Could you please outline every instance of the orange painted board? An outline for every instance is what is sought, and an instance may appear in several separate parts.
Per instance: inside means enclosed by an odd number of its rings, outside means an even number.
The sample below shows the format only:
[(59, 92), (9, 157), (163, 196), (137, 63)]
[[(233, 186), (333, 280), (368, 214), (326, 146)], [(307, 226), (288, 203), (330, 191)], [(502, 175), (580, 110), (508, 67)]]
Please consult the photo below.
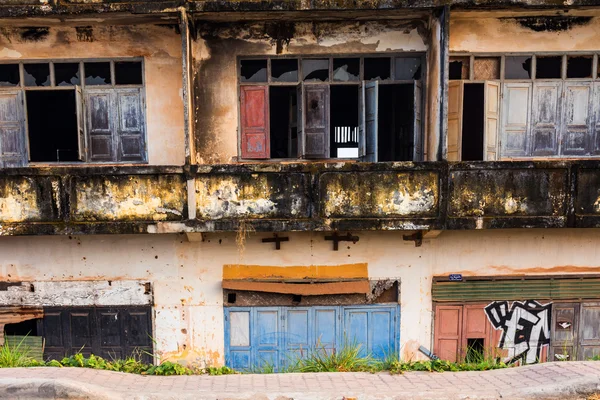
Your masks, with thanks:
[(356, 264), (330, 265), (292, 266), (287, 267), (273, 266), (247, 265), (228, 264), (223, 266), (223, 280), (243, 280), (247, 279), (264, 280), (277, 280), (294, 279), (298, 280), (339, 279), (345, 280), (356, 279), (368, 279), (368, 268), (366, 263), (357, 263)]
[(302, 295), (308, 296), (313, 295), (357, 294), (366, 294), (370, 292), (370, 285), (368, 280), (344, 282), (294, 284), (290, 283), (261, 282), (251, 281), (229, 280), (223, 280), (222, 285), (223, 289), (276, 293)]

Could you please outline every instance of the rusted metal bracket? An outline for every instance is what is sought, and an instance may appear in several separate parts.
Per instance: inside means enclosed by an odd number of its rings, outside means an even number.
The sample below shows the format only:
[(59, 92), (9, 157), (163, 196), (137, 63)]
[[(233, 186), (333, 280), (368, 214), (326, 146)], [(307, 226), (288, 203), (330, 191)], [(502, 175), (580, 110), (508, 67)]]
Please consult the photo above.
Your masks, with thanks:
[(275, 249), (280, 251), (281, 247), (281, 242), (285, 242), (289, 241), (289, 237), (280, 237), (276, 234), (275, 233), (273, 238), (263, 238), (262, 241), (264, 243), (275, 243)]
[(339, 248), (339, 242), (344, 241), (350, 241), (354, 243), (358, 242), (359, 241), (359, 237), (358, 236), (354, 236), (349, 233), (348, 233), (344, 236), (339, 236), (337, 232), (335, 232), (330, 236), (325, 236), (324, 240), (329, 240), (333, 241), (333, 250), (338, 252)]
[(419, 247), (422, 245), (423, 237), (423, 233), (422, 231), (418, 231), (410, 235), (405, 235), (403, 236), (403, 240), (408, 241), (414, 241), (415, 245), (415, 247)]

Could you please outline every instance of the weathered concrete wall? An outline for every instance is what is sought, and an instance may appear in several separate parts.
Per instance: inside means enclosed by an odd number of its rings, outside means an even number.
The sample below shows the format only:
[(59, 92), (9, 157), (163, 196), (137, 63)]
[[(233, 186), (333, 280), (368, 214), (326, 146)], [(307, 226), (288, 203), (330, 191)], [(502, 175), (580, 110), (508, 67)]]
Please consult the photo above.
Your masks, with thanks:
[(579, 16), (570, 21), (559, 17), (541, 17), (533, 18), (529, 17), (507, 16), (500, 18), (494, 18), (487, 14), (480, 16), (474, 16), (467, 13), (452, 13), (450, 21), (450, 52), (523, 52), (564, 51), (597, 51), (600, 37), (600, 17), (588, 18)]
[(205, 24), (198, 26), (199, 38), (194, 47), (196, 77), (195, 88), (196, 116), (197, 120), (195, 128), (196, 160), (199, 164), (228, 163), (238, 156), (237, 138), (238, 118), (237, 57), (283, 54), (288, 55), (348, 54), (414, 51), (425, 52), (427, 47), (426, 21), (410, 21), (368, 22), (343, 22), (262, 23), (241, 23)]
[[(127, 287), (150, 282), (153, 290), (156, 351), (164, 357), (216, 364), (223, 362), (223, 297), (221, 287), (223, 266), (227, 264), (246, 264), (281, 267), (318, 265), (325, 266), (366, 263), (370, 279), (400, 279), (401, 331), (401, 353), (406, 359), (420, 357), (417, 351), (419, 344), (432, 348), (432, 321), (431, 284), (433, 276), (446, 276), (451, 273), (460, 273), (465, 276), (524, 275), (600, 274), (600, 250), (597, 245), (600, 238), (600, 230), (543, 229), (534, 230), (456, 231), (443, 233), (435, 239), (425, 239), (421, 247), (415, 247), (413, 241), (404, 241), (400, 232), (355, 232), (361, 239), (355, 243), (345, 241), (337, 252), (332, 250), (332, 242), (324, 240), (325, 233), (291, 233), (278, 252), (272, 243), (261, 243), (261, 238), (272, 237), (269, 233), (251, 233), (241, 247), (234, 233), (206, 233), (202, 242), (188, 242), (182, 234), (148, 236), (130, 235), (51, 237), (0, 237), (0, 281), (33, 282), (38, 293), (46, 290), (56, 293), (58, 287), (69, 286), (64, 282), (109, 281), (118, 286), (122, 280)], [(80, 291), (63, 291), (65, 305), (74, 301), (71, 297), (82, 297)], [(91, 288), (99, 284), (82, 282), (73, 286)], [(95, 299), (91, 296), (86, 300), (90, 305)]]
[(181, 43), (179, 35), (173, 29), (151, 25), (138, 25), (116, 26), (95, 25), (84, 29), (73, 27), (52, 27), (42, 34), (32, 34), (29, 28), (2, 28), (0, 39), (0, 63), (4, 60), (48, 60), (129, 57), (144, 57), (148, 162), (152, 165), (182, 165), (184, 161), (183, 107), (182, 92)]

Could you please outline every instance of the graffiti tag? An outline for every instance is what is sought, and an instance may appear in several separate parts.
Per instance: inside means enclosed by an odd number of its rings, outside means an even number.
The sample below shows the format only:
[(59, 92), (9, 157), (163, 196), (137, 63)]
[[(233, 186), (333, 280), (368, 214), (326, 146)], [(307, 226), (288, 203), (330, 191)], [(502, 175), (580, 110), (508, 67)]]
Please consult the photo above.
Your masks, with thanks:
[(550, 344), (550, 335), (551, 303), (543, 305), (534, 300), (522, 301), (514, 301), (510, 307), (508, 301), (495, 301), (485, 307), (485, 312), (490, 322), (495, 329), (503, 331), (499, 344), (500, 348), (508, 351), (508, 356), (504, 362), (513, 363), (521, 359), (526, 364), (534, 363), (539, 361), (542, 348)]

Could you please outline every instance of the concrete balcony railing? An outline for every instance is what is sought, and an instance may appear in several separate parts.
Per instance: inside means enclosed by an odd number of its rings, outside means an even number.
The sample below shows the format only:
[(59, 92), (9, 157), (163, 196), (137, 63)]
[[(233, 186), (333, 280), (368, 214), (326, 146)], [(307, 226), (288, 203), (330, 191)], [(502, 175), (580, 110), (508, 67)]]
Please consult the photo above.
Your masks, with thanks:
[(251, 225), (257, 231), (327, 231), (480, 229), (495, 228), (600, 227), (600, 161), (571, 161), (567, 162), (419, 163), (377, 163), (236, 164), (189, 167), (66, 167), (4, 169), (0, 176), (0, 235), (103, 233), (147, 233), (237, 231), (242, 223)]

